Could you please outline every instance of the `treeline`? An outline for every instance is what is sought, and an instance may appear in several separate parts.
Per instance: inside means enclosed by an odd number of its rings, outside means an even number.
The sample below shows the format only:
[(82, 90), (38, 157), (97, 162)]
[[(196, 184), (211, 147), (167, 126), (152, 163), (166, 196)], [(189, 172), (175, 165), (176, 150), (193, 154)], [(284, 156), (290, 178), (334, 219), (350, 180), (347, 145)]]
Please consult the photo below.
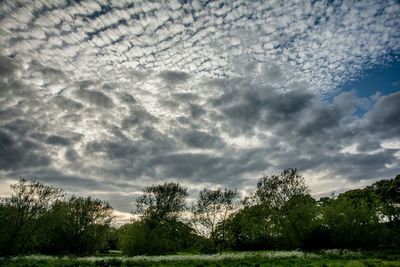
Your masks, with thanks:
[(112, 208), (108, 203), (89, 197), (66, 197), (64, 191), (61, 189), (45, 185), (37, 181), (28, 181), (22, 178), (19, 183), (11, 185), (13, 196), (2, 201), (0, 208), (0, 256), (6, 256), (33, 253), (54, 254), (88, 254), (107, 249), (107, 243), (112, 217)]
[(110, 250), (121, 250), (127, 255), (152, 255), (185, 252), (215, 253), (219, 251), (228, 250), (292, 249), (316, 250), (331, 248), (361, 248), (368, 249), (384, 247), (400, 247), (400, 174), (389, 180), (381, 180), (363, 189), (350, 190), (337, 196), (325, 197), (317, 200), (312, 197), (303, 177), (294, 169), (286, 169), (281, 174), (265, 176), (259, 179), (255, 192), (241, 199), (237, 190), (227, 189), (203, 189), (194, 203), (187, 205), (188, 189), (177, 183), (167, 183), (146, 187), (141, 197), (136, 199), (135, 212), (138, 218), (118, 228), (112, 227), (113, 209), (108, 203), (89, 197), (66, 196), (63, 190), (34, 181), (21, 180), (16, 184), (12, 185), (13, 195), (0, 203), (0, 256), (6, 256), (37, 253), (56, 255), (88, 255), (98, 253), (106, 253)]

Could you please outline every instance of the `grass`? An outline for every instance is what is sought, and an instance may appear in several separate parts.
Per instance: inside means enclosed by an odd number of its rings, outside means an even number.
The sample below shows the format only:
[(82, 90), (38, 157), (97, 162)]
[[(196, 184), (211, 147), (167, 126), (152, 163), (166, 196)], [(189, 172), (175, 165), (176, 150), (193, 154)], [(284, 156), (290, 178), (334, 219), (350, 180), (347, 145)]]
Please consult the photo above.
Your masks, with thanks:
[(400, 266), (400, 252), (396, 251), (382, 251), (360, 252), (345, 250), (328, 250), (317, 253), (307, 253), (299, 251), (273, 251), (251, 252), (236, 252), (208, 255), (179, 255), (157, 256), (144, 256), (128, 257), (114, 256), (92, 257), (56, 257), (36, 255), (15, 257), (7, 261), (0, 259), (0, 266), (15, 267), (30, 266), (35, 267), (44, 266), (77, 267), (96, 266), (109, 267), (113, 266), (118, 267), (142, 266), (147, 267), (159, 267), (163, 266), (170, 267), (185, 267), (190, 266), (199, 267), (203, 266), (212, 267), (223, 267), (250, 266), (254, 267), (279, 266), (325, 266), (347, 266), (351, 267), (366, 266)]

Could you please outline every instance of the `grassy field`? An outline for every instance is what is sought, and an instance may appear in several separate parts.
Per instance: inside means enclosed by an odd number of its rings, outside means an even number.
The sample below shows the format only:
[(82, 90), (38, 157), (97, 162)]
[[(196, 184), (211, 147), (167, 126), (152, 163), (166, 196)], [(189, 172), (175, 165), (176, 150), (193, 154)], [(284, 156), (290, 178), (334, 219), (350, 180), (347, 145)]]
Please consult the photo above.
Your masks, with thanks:
[(192, 266), (198, 267), (203, 266), (225, 267), (238, 266), (251, 266), (255, 267), (268, 266), (364, 266), (400, 266), (400, 251), (383, 251), (359, 252), (344, 250), (328, 250), (317, 253), (308, 253), (297, 251), (274, 251), (252, 252), (236, 252), (211, 255), (180, 255), (158, 256), (115, 257), (104, 256), (100, 257), (69, 257), (29, 256), (15, 257), (8, 260), (0, 259), (0, 266), (20, 267), (27, 266), (60, 266), (64, 267), (83, 266), (101, 266), (105, 267), (118, 266), (175, 266), (177, 267)]

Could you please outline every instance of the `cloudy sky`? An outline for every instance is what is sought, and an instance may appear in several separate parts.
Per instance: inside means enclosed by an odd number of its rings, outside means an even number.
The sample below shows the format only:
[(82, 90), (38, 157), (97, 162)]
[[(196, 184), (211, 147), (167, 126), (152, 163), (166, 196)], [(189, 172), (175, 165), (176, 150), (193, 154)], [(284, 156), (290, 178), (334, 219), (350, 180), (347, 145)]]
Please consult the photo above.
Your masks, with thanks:
[(378, 179), (391, 178), (400, 172), (400, 3), (396, 1), (246, 1), (108, 1), (80, 1), (66, 0), (26, 1), (8, 0), (0, 2), (0, 196), (9, 195), (9, 185), (21, 177), (30, 177), (63, 188), (70, 193), (95, 196), (108, 201), (119, 211), (128, 212), (134, 207), (133, 202), (144, 186), (172, 180), (191, 188), (193, 195), (203, 187), (236, 187), (243, 192), (253, 190), (260, 175), (279, 172), (288, 167), (298, 168), (305, 177), (315, 197), (367, 185)]

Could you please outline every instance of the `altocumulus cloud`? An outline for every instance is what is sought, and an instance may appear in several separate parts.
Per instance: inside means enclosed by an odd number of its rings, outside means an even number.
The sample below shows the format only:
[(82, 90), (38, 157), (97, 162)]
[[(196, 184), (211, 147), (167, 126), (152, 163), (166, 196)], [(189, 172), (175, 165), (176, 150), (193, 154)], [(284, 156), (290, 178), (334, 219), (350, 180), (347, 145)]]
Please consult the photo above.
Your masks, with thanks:
[(394, 60), (400, 50), (399, 21), (400, 6), (398, 1), (288, 1), (161, 1), (61, 1), (1, 1), (0, 7), (0, 183), (4, 185), (21, 176), (34, 177), (79, 194), (91, 194), (108, 200), (120, 211), (130, 211), (133, 206), (132, 202), (144, 186), (173, 178), (196, 191), (203, 186), (225, 186), (252, 189), (260, 175), (295, 166), (305, 173), (315, 195), (355, 186), (373, 179), (391, 177), (399, 172), (400, 92), (362, 97), (355, 91), (339, 92), (338, 86), (362, 75), (366, 70)]

